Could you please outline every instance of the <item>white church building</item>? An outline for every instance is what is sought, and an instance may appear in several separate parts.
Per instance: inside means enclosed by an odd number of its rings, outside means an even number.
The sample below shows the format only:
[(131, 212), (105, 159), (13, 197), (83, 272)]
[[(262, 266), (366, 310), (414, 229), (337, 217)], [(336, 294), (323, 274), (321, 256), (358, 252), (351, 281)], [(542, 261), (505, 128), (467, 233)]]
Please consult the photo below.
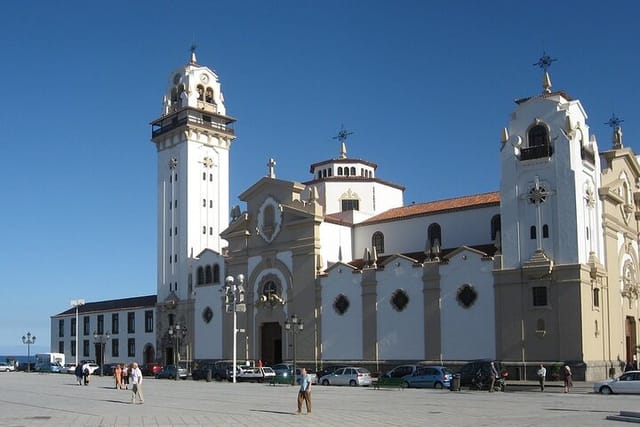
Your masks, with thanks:
[[(299, 181), (278, 178), (274, 160), (268, 162), (266, 175), (239, 195), (242, 206), (229, 207), (229, 155), (234, 137), (233, 118), (227, 114), (218, 76), (212, 69), (198, 63), (193, 51), (190, 62), (170, 73), (161, 116), (152, 122), (152, 138), (158, 157), (158, 254), (155, 357), (163, 362), (228, 359), (233, 358), (233, 314), (226, 311), (225, 277), (244, 275), (242, 312), (237, 313), (236, 353), (240, 359), (262, 360), (266, 365), (295, 358), (314, 368), (330, 363), (353, 361), (377, 369), (394, 363), (418, 361), (452, 364), (476, 358), (496, 358), (514, 367), (531, 369), (538, 363), (571, 363), (578, 378), (601, 379), (636, 359), (638, 309), (638, 238), (640, 163), (632, 150), (623, 146), (620, 121), (612, 117), (613, 138), (609, 148), (600, 152), (581, 102), (562, 91), (554, 91), (545, 65), (541, 91), (517, 102), (502, 132), (500, 155), (501, 179), (496, 192), (404, 205), (403, 186), (378, 177), (376, 162), (347, 156), (347, 131), (340, 131), (338, 156), (311, 164), (309, 176)], [(305, 327), (294, 333), (285, 327), (294, 315)], [(168, 338), (167, 331), (177, 328), (183, 333), (180, 342)]]

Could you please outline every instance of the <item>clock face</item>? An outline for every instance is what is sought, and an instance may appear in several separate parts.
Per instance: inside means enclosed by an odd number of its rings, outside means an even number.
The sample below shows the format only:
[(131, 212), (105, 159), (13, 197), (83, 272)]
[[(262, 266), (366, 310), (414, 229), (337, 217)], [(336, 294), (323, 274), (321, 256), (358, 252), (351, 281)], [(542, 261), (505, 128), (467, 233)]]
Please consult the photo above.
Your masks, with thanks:
[(173, 79), (173, 83), (177, 85), (179, 82), (180, 84), (181, 79), (181, 75), (180, 74), (176, 74)]
[(207, 83), (209, 80), (209, 79), (208, 75), (204, 74), (203, 73), (200, 77), (200, 78), (203, 83)]

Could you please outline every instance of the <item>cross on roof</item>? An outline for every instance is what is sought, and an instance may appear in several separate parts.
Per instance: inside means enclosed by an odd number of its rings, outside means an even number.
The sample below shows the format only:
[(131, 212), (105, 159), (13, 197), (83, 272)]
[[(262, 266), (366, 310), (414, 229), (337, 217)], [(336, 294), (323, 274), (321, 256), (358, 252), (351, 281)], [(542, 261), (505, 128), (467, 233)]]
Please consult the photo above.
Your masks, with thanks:
[(537, 66), (542, 69), (543, 69), (545, 73), (547, 72), (553, 61), (554, 62), (558, 60), (554, 58), (552, 58), (543, 51), (543, 55), (540, 58), (537, 63), (536, 63), (532, 65)]
[(337, 139), (341, 144), (340, 158), (346, 158), (346, 143), (347, 137), (352, 134), (354, 133), (345, 129), (343, 124), (341, 124), (341, 128), (336, 136), (332, 137), (332, 139)]

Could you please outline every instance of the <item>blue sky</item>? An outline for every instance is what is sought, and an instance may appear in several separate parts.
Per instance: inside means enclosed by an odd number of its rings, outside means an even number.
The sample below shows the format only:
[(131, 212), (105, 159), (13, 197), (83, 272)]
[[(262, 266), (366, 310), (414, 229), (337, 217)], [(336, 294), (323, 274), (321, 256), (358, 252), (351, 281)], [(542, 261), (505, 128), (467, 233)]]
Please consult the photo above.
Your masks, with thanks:
[(533, 66), (544, 50), (557, 60), (550, 70), (554, 90), (563, 90), (582, 101), (601, 149), (610, 148), (611, 130), (604, 124), (614, 112), (623, 119), (624, 145), (634, 148), (640, 133), (637, 117), (638, 29), (639, 8), (634, 2), (564, 1), (427, 1), (283, 0), (176, 2), (178, 1), (28, 1), (3, 4), (0, 31), (2, 98), (0, 105), (0, 139), (5, 164), (0, 170), (3, 189), (0, 279), (3, 296), (0, 314), (0, 354), (27, 353), (19, 338), (29, 330), (38, 337), (34, 351), (49, 351), (50, 316), (68, 309), (70, 299), (100, 300), (156, 293), (156, 151), (150, 140), (150, 121), (158, 117), (169, 73), (189, 59), (189, 46), (196, 41), (198, 62), (216, 70), (222, 83), (228, 114), (236, 118), (237, 139), (232, 147), (230, 172), (232, 205), (242, 191), (267, 173), (267, 158), (276, 158), (278, 178), (300, 181), (310, 180), (309, 164), (338, 156), (339, 144), (333, 139), (342, 124), (353, 132), (348, 141), (348, 155), (378, 163), (377, 177), (406, 186), (405, 204), (498, 190), (499, 184), (498, 139), (517, 98), (539, 94), (543, 72)]

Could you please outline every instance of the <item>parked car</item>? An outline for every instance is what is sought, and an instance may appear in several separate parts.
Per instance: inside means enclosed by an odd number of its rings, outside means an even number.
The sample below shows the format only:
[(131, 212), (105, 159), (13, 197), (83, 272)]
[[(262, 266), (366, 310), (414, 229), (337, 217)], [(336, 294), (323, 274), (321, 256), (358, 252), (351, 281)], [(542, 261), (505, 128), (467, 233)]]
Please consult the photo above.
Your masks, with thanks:
[(187, 370), (181, 367), (176, 367), (176, 365), (168, 365), (155, 375), (155, 378), (160, 379), (175, 379), (177, 375), (181, 379), (186, 380), (188, 375)]
[(26, 372), (31, 371), (31, 372), (35, 371), (35, 366), (36, 366), (35, 362), (23, 362), (18, 365), (17, 371), (24, 371)]
[[(318, 377), (316, 373), (312, 370), (310, 368), (306, 368), (307, 374), (310, 378), (311, 384), (318, 384)], [(300, 384), (301, 378), (301, 368), (296, 367), (296, 382)]]
[(614, 393), (619, 394), (633, 394), (640, 393), (640, 371), (628, 371), (623, 373), (620, 377), (594, 383), (593, 388), (594, 392), (604, 394), (610, 394)]
[(415, 364), (407, 364), (401, 365), (395, 367), (382, 375), (382, 377), (389, 378), (402, 378), (406, 376), (411, 375), (415, 373), (419, 365)]
[(450, 370), (442, 366), (420, 366), (411, 374), (407, 375), (402, 378), (404, 382), (402, 387), (413, 388), (434, 388), (439, 389), (446, 388), (450, 388), (453, 374)]
[(293, 364), (291, 363), (278, 363), (280, 364), (273, 365), (272, 368), (273, 369), (277, 376), (282, 377), (290, 376), (292, 374), (293, 368)]
[[(122, 363), (111, 363), (107, 364), (104, 364), (102, 368), (103, 369), (102, 373), (106, 376), (113, 376), (115, 373), (115, 369), (117, 365), (122, 365)], [(100, 373), (100, 369), (95, 373)]]
[[(208, 373), (211, 370), (211, 377), (213, 380), (214, 376), (215, 366), (214, 364), (203, 364), (192, 370), (191, 375), (193, 380), (200, 380), (207, 379)], [(225, 376), (226, 378), (226, 373)]]
[(319, 372), (318, 370), (317, 377), (319, 378), (321, 377), (332, 373), (339, 369), (346, 367), (345, 365), (330, 365), (323, 367)]
[(76, 366), (75, 363), (66, 363), (62, 369), (62, 373), (74, 374)]
[(10, 365), (5, 362), (0, 362), (0, 372), (10, 372), (15, 371), (15, 367), (12, 365)]
[(362, 386), (369, 386), (372, 382), (370, 373), (367, 369), (359, 367), (345, 367), (339, 369), (332, 373), (324, 376), (319, 379), (320, 384), (325, 385), (339, 385)]
[(240, 373), (236, 375), (236, 381), (254, 382), (267, 382), (276, 376), (275, 371), (270, 367), (245, 367), (247, 368), (242, 368)]
[(140, 368), (141, 371), (143, 376), (154, 376), (159, 373), (162, 369), (162, 365), (159, 363), (151, 362), (153, 363), (147, 363), (142, 365)]
[(90, 375), (93, 375), (99, 373), (98, 369), (99, 371), (100, 366), (94, 362), (90, 362), (86, 363), (82, 363), (82, 366), (84, 370), (85, 364), (89, 366), (88, 367)]
[(58, 363), (42, 363), (40, 364), (36, 364), (36, 371), (41, 372), (57, 373), (61, 373), (63, 369), (63, 366)]
[(479, 373), (482, 378), (488, 378), (491, 374), (490, 364), (494, 361), (494, 365), (498, 373), (505, 379), (509, 374), (503, 369), (501, 364), (499, 361), (495, 361), (488, 359), (483, 359), (481, 360), (475, 360), (463, 365), (461, 369), (457, 372), (460, 374), (460, 386), (470, 386)]

